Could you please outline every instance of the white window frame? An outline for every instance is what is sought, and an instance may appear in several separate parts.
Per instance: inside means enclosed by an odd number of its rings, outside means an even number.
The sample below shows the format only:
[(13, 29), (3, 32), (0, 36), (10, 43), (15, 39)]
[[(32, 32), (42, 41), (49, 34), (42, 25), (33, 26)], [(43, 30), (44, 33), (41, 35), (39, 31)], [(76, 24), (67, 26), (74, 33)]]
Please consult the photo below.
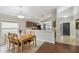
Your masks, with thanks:
[[(18, 22), (8, 21), (0, 21), (3, 22), (7, 22), (14, 23), (18, 23), (18, 28), (3, 28), (1, 27), (1, 34), (0, 32), (1, 37), (3, 36), (1, 35), (2, 33), (2, 29), (17, 29), (18, 32), (19, 30), (19, 23)], [(1, 25), (2, 27), (2, 24)]]

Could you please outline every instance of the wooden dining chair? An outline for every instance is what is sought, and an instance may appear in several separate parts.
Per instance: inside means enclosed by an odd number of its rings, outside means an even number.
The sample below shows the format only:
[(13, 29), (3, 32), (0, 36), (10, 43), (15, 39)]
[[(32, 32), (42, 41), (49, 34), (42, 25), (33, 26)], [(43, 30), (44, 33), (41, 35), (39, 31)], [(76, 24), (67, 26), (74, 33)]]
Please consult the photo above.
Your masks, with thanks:
[(14, 38), (14, 34), (9, 32), (8, 35), (9, 45), (9, 49), (12, 48), (12, 52), (14, 52), (15, 48), (14, 43), (15, 42)]
[[(19, 48), (21, 47), (21, 42), (19, 41), (18, 36), (18, 35), (14, 33), (13, 36), (12, 41), (13, 39), (13, 51), (15, 51), (15, 47), (16, 49), (17, 47), (19, 52)], [(23, 46), (27, 44), (27, 42), (22, 43), (23, 44)]]
[(12, 43), (13, 47), (13, 51), (14, 53), (16, 46), (18, 49), (19, 52), (19, 46), (20, 48), (21, 44), (18, 39), (18, 35), (14, 33), (13, 32)]
[[(35, 41), (34, 43), (34, 38), (32, 38), (26, 41), (29, 43), (29, 48), (31, 43), (32, 41), (33, 43), (33, 47), (34, 45)], [(35, 31), (29, 31), (30, 36), (31, 35), (35, 35)]]
[(9, 46), (9, 50), (12, 46), (12, 37), (13, 37), (12, 33), (9, 32), (8, 35)]

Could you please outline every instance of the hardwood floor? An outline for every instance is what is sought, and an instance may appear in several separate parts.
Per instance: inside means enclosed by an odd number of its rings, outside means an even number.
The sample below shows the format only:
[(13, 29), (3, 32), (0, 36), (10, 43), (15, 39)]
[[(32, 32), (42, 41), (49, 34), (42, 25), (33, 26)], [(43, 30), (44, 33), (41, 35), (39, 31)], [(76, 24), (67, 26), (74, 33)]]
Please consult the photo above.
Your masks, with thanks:
[(79, 53), (79, 46), (74, 46), (65, 44), (59, 43), (54, 44), (52, 43), (45, 42), (36, 52), (37, 53)]

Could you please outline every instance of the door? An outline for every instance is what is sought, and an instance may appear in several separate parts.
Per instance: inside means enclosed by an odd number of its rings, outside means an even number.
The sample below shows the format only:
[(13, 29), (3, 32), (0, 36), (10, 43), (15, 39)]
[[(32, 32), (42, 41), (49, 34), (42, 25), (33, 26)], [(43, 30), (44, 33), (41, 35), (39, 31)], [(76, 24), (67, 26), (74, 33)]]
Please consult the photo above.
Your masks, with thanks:
[(70, 23), (63, 23), (63, 35), (70, 35)]

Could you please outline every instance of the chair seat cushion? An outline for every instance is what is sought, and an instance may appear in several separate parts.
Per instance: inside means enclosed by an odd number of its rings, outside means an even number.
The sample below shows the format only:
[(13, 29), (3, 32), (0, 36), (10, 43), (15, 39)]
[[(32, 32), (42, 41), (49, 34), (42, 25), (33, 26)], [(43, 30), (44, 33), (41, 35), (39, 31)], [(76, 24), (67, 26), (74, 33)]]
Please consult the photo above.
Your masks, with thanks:
[(24, 42), (24, 44), (27, 44), (27, 42)]
[(26, 41), (29, 42), (33, 41), (33, 39), (32, 39), (28, 40)]
[(16, 45), (21, 46), (21, 43), (19, 42), (15, 42)]
[[(21, 43), (19, 42), (15, 42), (16, 45), (21, 46)], [(27, 42), (24, 42), (25, 45)]]

